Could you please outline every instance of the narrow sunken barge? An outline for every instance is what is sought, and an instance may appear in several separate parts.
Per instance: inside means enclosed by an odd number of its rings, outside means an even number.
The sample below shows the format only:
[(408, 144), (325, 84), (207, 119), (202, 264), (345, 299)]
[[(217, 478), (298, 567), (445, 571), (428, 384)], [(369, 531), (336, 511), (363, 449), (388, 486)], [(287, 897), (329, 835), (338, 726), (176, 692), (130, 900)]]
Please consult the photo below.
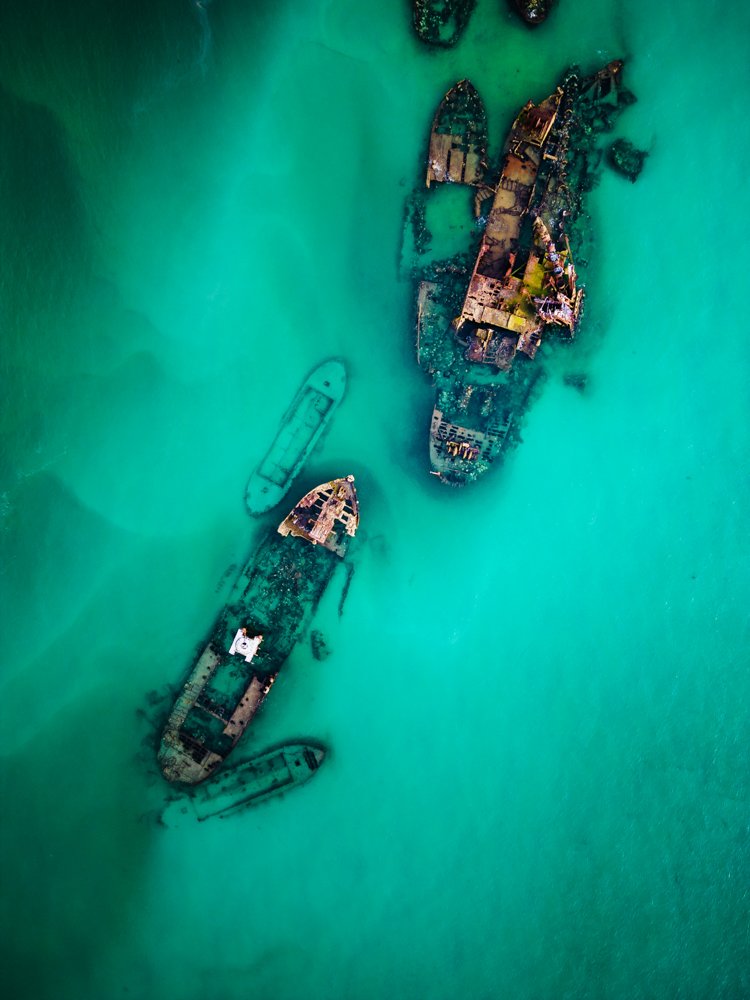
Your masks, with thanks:
[[(543, 371), (536, 358), (546, 334), (553, 332), (568, 340), (574, 338), (582, 312), (584, 292), (579, 283), (573, 255), (585, 237), (581, 227), (582, 196), (594, 186), (601, 155), (595, 146), (601, 133), (610, 129), (615, 115), (635, 98), (621, 86), (622, 62), (616, 60), (588, 78), (571, 69), (554, 92), (538, 104), (528, 101), (515, 119), (505, 142), (497, 177), (490, 183), (481, 160), (486, 117), (481, 100), (469, 81), (461, 81), (444, 98), (433, 122), (428, 153), (427, 188), (438, 182), (464, 184), (474, 188), (474, 212), (484, 230), (475, 258), (462, 254), (446, 260), (430, 259), (430, 235), (426, 222), (424, 194), (409, 204), (406, 216), (415, 260), (410, 271), (416, 283), (416, 344), (418, 364), (432, 377), (437, 393), (428, 435), (431, 470), (442, 482), (458, 486), (475, 480), (518, 440), (520, 423)], [(471, 101), (455, 99), (458, 92), (471, 95)]]
[(241, 570), (231, 594), (172, 709), (161, 740), (158, 757), (164, 777), (169, 781), (195, 785), (213, 774), (234, 748), (270, 691), (285, 660), (305, 630), (359, 522), (359, 506), (352, 475), (325, 483), (305, 495), (274, 532), (269, 535)]

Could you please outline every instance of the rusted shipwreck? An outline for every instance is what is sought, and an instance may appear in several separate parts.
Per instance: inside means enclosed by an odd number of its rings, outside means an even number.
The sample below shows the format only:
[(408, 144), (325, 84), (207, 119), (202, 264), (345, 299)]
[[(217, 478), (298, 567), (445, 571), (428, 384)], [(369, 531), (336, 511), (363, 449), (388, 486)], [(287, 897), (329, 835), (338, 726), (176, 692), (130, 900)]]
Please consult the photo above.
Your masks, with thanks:
[(270, 691), (283, 664), (310, 621), (320, 599), (359, 524), (359, 507), (353, 476), (329, 481), (306, 494), (273, 533), (269, 534), (240, 572), (226, 607), (220, 613), (206, 645), (199, 654), (174, 705), (162, 736), (158, 757), (163, 774), (169, 781), (195, 785), (213, 774), (235, 747)]
[[(421, 220), (421, 239), (413, 239), (416, 253), (424, 258), (411, 269), (417, 283), (416, 345), (418, 362), (436, 382), (436, 401), (431, 420), (429, 443), (432, 472), (447, 484), (460, 485), (479, 477), (518, 436), (519, 422), (542, 372), (535, 359), (546, 333), (555, 331), (566, 339), (573, 339), (581, 316), (584, 293), (578, 282), (573, 250), (580, 241), (581, 196), (593, 185), (599, 160), (594, 152), (598, 135), (610, 127), (614, 114), (634, 99), (621, 85), (622, 63), (618, 61), (587, 77), (570, 70), (553, 93), (536, 105), (530, 100), (515, 118), (505, 143), (498, 173), (490, 184), (482, 159), (482, 100), (466, 80), (447, 93), (432, 124), (428, 154), (427, 187), (439, 182), (467, 184), (475, 188), (474, 208), (482, 229), (481, 241), (471, 264), (464, 256), (446, 260), (430, 260), (429, 234), (418, 208), (411, 207), (410, 221)], [(459, 114), (446, 123), (457, 92), (464, 95)], [(467, 115), (465, 95), (471, 95), (472, 114)], [(453, 167), (454, 150), (458, 150), (458, 167)]]

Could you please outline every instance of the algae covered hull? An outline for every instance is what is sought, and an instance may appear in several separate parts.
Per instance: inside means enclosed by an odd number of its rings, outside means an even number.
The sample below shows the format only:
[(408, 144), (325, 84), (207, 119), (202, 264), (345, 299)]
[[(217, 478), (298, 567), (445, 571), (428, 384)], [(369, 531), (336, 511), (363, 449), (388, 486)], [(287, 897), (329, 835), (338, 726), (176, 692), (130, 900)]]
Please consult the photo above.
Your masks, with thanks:
[(269, 533), (241, 570), (230, 595), (173, 706), (162, 737), (158, 756), (163, 775), (170, 781), (195, 784), (210, 776), (232, 751), (270, 691), (283, 664), (310, 621), (320, 599), (358, 526), (359, 512), (353, 476), (324, 483), (303, 497), (275, 532)]
[(186, 818), (204, 821), (210, 818), (226, 818), (306, 783), (315, 775), (325, 759), (326, 750), (318, 743), (305, 742), (284, 744), (229, 767), (198, 787), (170, 801), (161, 813), (161, 821), (168, 826), (176, 826)]
[(311, 371), (298, 391), (283, 418), (278, 432), (270, 448), (249, 479), (246, 490), (246, 502), (249, 512), (254, 515), (262, 514), (277, 505), (287, 493), (329, 422), (344, 395), (346, 387), (346, 369), (344, 363), (336, 358), (324, 362)]
[(446, 112), (455, 102), (449, 90), (433, 122), (428, 157), (427, 187), (438, 181), (470, 184), (475, 190), (474, 207), (482, 235), (475, 257), (461, 254), (447, 260), (431, 257), (424, 196), (414, 196), (407, 212), (407, 229), (411, 228), (415, 259), (410, 271), (416, 284), (416, 343), (418, 364), (431, 376), (437, 391), (429, 432), (430, 470), (445, 483), (458, 486), (475, 480), (518, 440), (520, 423), (544, 372), (536, 356), (546, 335), (553, 332), (571, 341), (582, 315), (583, 289), (579, 286), (574, 254), (586, 239), (580, 224), (583, 194), (593, 186), (599, 160), (595, 148), (598, 135), (610, 128), (615, 115), (634, 99), (621, 85), (622, 62), (614, 62), (588, 77), (571, 69), (554, 92), (536, 105), (530, 100), (519, 112), (505, 141), (498, 172), (491, 184), (479, 174), (470, 178), (442, 169), (434, 171), (435, 151), (445, 148), (444, 134), (457, 135), (463, 147), (483, 118), (478, 96), (472, 96), (472, 115), (467, 117), (465, 100), (452, 130), (445, 122)]

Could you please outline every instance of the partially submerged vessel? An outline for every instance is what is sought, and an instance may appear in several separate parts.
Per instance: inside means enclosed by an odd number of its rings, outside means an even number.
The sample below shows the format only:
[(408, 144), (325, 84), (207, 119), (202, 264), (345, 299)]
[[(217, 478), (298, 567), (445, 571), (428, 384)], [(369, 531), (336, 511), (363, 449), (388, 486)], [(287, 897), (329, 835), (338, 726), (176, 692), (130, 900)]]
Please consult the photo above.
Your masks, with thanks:
[(236, 745), (270, 691), (283, 664), (310, 621), (320, 599), (359, 524), (359, 509), (353, 476), (330, 481), (305, 494), (274, 534), (270, 533), (241, 570), (230, 595), (172, 708), (157, 755), (166, 780), (188, 784), (197, 784), (213, 774)]
[(306, 783), (315, 775), (325, 759), (326, 751), (320, 744), (307, 741), (303, 743), (292, 743), (281, 745), (224, 769), (210, 780), (169, 801), (160, 817), (166, 826), (175, 826), (186, 817), (204, 821), (210, 818), (226, 818)]
[(330, 359), (315, 367), (298, 391), (283, 418), (278, 432), (268, 451), (250, 477), (246, 490), (246, 502), (249, 512), (254, 515), (262, 514), (277, 505), (287, 493), (319, 439), (344, 395), (346, 387), (346, 367), (339, 359)]
[[(587, 78), (572, 69), (557, 89), (539, 104), (528, 101), (514, 121), (504, 145), (499, 173), (493, 185), (433, 169), (435, 126), (431, 132), (426, 185), (448, 180), (476, 185), (475, 211), (484, 229), (473, 264), (464, 257), (418, 264), (411, 269), (417, 284), (416, 346), (418, 362), (435, 382), (436, 396), (429, 432), (430, 470), (444, 482), (457, 486), (477, 479), (519, 436), (519, 424), (542, 374), (535, 360), (545, 334), (553, 330), (572, 340), (582, 314), (583, 296), (573, 259), (574, 245), (581, 246), (581, 234), (577, 229), (583, 193), (592, 187), (597, 160), (592, 154), (598, 135), (609, 128), (614, 114), (634, 99), (621, 85), (622, 62), (616, 61)], [(422, 214), (411, 205), (408, 217), (429, 233)], [(426, 254), (429, 248), (424, 237), (413, 240), (417, 253)], [(465, 121), (459, 118), (454, 131), (465, 132)]]

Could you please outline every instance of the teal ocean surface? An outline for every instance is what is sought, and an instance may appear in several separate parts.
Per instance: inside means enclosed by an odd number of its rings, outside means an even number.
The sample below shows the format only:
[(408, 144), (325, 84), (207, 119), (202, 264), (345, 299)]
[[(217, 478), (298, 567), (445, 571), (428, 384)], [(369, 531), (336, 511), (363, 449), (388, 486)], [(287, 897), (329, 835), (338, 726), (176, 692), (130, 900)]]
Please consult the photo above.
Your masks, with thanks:
[[(748, 479), (750, 355), (745, 319), (750, 8), (744, 5), (560, 0), (545, 26), (530, 32), (501, 0), (480, 0), (463, 40), (452, 51), (430, 52), (413, 37), (406, 0), (370, 4), (333, 0), (110, 0), (5, 0), (0, 9), (1, 641), (2, 822), (0, 832), (4, 995), (21, 1000), (258, 1000), (743, 998), (750, 996), (750, 880)], [(428, 475), (427, 435), (433, 391), (415, 363), (412, 288), (398, 273), (404, 200), (422, 175), (429, 124), (439, 98), (454, 81), (469, 75), (487, 102), (494, 156), (521, 104), (547, 96), (571, 62), (589, 71), (618, 56), (639, 102), (622, 114), (615, 131), (651, 154), (636, 185), (606, 170), (589, 200), (592, 238), (586, 316), (576, 345), (551, 357), (545, 387), (523, 426), (523, 444), (475, 487), (450, 491)], [(352, 583), (342, 618), (334, 585), (315, 620), (333, 653), (317, 663), (304, 643), (292, 655), (242, 748), (247, 754), (284, 739), (312, 736), (331, 747), (322, 771), (299, 791), (229, 819), (166, 830), (154, 820), (169, 790), (156, 771), (154, 729), (223, 602), (226, 570), (249, 555), (263, 526), (244, 512), (243, 488), (304, 374), (326, 356), (345, 357), (351, 373), (347, 397), (294, 492), (337, 475), (355, 474), (363, 516)], [(571, 369), (589, 377), (584, 394), (563, 383)]]

